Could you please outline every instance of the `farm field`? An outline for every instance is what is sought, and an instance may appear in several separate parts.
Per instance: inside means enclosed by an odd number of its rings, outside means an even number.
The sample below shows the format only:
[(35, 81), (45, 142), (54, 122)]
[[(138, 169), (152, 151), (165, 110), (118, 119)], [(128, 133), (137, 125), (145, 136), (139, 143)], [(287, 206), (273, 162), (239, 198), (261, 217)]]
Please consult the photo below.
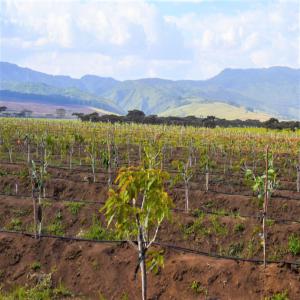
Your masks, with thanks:
[[(202, 128), (127, 124), (83, 123), (76, 121), (56, 121), (21, 119), (0, 119), (0, 299), (22, 286), (30, 290), (46, 282), (53, 292), (52, 299), (140, 299), (141, 281), (139, 272), (135, 275), (135, 269), (140, 260), (129, 243), (114, 230), (113, 224), (108, 227), (103, 207), (109, 196), (109, 189), (118, 190), (116, 179), (120, 169), (142, 166), (146, 169), (164, 170), (170, 175), (163, 186), (174, 203), (170, 208), (171, 218), (162, 222), (152, 247), (164, 258), (164, 266), (158, 264), (148, 275), (148, 299), (300, 299), (300, 169), (300, 138), (299, 131), (279, 131), (249, 128)], [(266, 251), (266, 268), (264, 264), (264, 242)], [(265, 243), (262, 237), (264, 223), (265, 229)], [(263, 177), (267, 168), (269, 177)]]

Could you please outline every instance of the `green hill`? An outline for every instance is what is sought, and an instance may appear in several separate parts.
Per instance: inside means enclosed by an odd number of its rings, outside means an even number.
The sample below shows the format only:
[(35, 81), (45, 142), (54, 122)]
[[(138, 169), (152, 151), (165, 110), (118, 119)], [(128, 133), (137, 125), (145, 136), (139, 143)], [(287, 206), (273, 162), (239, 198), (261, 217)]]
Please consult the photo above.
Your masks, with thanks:
[(62, 105), (67, 98), (70, 103), (102, 109), (115, 113), (124, 114), (129, 110), (136, 109), (142, 110), (147, 114), (168, 114), (173, 113), (177, 115), (215, 115), (221, 113), (228, 119), (249, 117), (253, 118), (269, 116), (285, 119), (300, 119), (300, 70), (284, 67), (275, 67), (263, 69), (226, 69), (216, 76), (210, 79), (201, 81), (183, 80), (174, 81), (156, 78), (120, 81), (111, 78), (86, 75), (79, 79), (72, 78), (68, 76), (55, 76), (38, 72), (9, 63), (0, 62), (0, 90), (19, 93), (19, 100), (26, 101), (24, 95), (29, 94), (47, 96), (49, 101), (54, 100), (58, 105), (60, 97), (62, 97)]

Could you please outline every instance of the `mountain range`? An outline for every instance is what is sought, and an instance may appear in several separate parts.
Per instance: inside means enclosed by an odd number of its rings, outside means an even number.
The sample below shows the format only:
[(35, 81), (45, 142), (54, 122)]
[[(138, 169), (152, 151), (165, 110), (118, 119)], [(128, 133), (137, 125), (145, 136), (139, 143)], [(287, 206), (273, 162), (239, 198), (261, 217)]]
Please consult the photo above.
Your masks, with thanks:
[(6, 104), (17, 103), (30, 106), (33, 102), (49, 109), (53, 106), (58, 107), (76, 107), (77, 112), (84, 108), (101, 112), (108, 112), (118, 114), (126, 114), (128, 110), (137, 109), (141, 110), (148, 114), (183, 116), (193, 115), (198, 116), (214, 115), (218, 117), (230, 119), (266, 119), (272, 116), (282, 119), (300, 120), (300, 69), (294, 69), (286, 67), (274, 67), (258, 69), (226, 69), (214, 77), (207, 80), (168, 80), (157, 78), (151, 78), (121, 81), (111, 78), (92, 75), (86, 75), (78, 79), (67, 76), (54, 76), (5, 62), (0, 62), (0, 104)]

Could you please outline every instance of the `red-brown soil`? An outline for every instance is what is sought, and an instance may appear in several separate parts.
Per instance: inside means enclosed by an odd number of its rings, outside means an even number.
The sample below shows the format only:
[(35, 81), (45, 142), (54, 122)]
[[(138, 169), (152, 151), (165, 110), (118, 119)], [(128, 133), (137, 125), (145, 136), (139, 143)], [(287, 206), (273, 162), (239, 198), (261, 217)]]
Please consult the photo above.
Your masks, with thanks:
[[(31, 266), (33, 262), (39, 261), (42, 267), (40, 272), (53, 273), (53, 280), (55, 285), (61, 281), (80, 299), (85, 296), (89, 299), (99, 299), (99, 292), (108, 299), (121, 299), (122, 295), (128, 295), (130, 299), (140, 299), (140, 280), (135, 281), (133, 275), (137, 260), (136, 253), (126, 244), (116, 245), (85, 242), (72, 242), (43, 238), (39, 241), (27, 236), (0, 233), (0, 279), (5, 291), (16, 285), (34, 284)], [(175, 211), (172, 223), (164, 223), (158, 237), (161, 242), (211, 253), (252, 258), (262, 258), (261, 244), (258, 235), (261, 231), (261, 223), (257, 218), (261, 209), (256, 197), (251, 193), (251, 189), (239, 178), (224, 175), (211, 176), (210, 191), (204, 192), (205, 179), (202, 175), (194, 178), (190, 185), (190, 202), (191, 214)], [(263, 266), (248, 262), (239, 262), (165, 250), (165, 268), (157, 275), (150, 275), (149, 286), (149, 299), (260, 299), (288, 289), (289, 300), (300, 299), (300, 271), (295, 265), (271, 264), (264, 270)], [(46, 185), (46, 200), (43, 200), (43, 226), (46, 234), (48, 225), (53, 223), (58, 212), (61, 216), (64, 236), (76, 236), (80, 232), (90, 229), (93, 214), (105, 225), (104, 217), (99, 213), (99, 209), (107, 197), (107, 174), (97, 172), (97, 183), (90, 183), (91, 173), (88, 166), (71, 170), (56, 168), (48, 168), (50, 175)], [(31, 231), (33, 219), (32, 213), (31, 185), (26, 166), (19, 164), (1, 164), (0, 181), (0, 193), (12, 196), (0, 195), (0, 228), (13, 229), (12, 220), (18, 219), (21, 223), (18, 230)], [(273, 194), (268, 210), (268, 217), (276, 219), (300, 221), (300, 195), (296, 192), (294, 179), (286, 177), (282, 179), (280, 189)], [(268, 227), (268, 259), (277, 260), (300, 261), (300, 256), (292, 256), (287, 250), (288, 238), (292, 233), (300, 234), (300, 223), (271, 223)], [(199, 218), (194, 211), (198, 209), (220, 215), (205, 215), (202, 221), (203, 227), (210, 230), (204, 233), (200, 230), (186, 234), (186, 230)], [(182, 184), (177, 184), (169, 190), (176, 208), (184, 209), (184, 190)], [(86, 202), (76, 215), (71, 213), (67, 203), (74, 200)], [(194, 280), (204, 288), (197, 294), (191, 287)], [(247, 218), (232, 215), (224, 217), (224, 213), (238, 214)], [(245, 227), (242, 231), (235, 230), (241, 224)], [(16, 182), (18, 186), (18, 194), (14, 196)], [(215, 226), (219, 227), (222, 233), (217, 233)], [(94, 200), (100, 204), (87, 203)], [(249, 253), (249, 242), (253, 248)], [(240, 245), (244, 245), (237, 253)]]
[[(31, 267), (34, 262), (41, 262), (41, 272), (52, 273), (53, 283), (57, 285), (60, 281), (80, 299), (83, 295), (91, 299), (99, 299), (99, 292), (108, 299), (120, 299), (122, 295), (128, 295), (129, 299), (140, 299), (140, 280), (134, 281), (134, 270), (137, 262), (136, 253), (126, 244), (117, 245), (97, 244), (86, 242), (70, 242), (45, 238), (39, 240), (29, 237), (0, 233), (0, 266), (2, 284), (8, 289), (16, 285), (33, 284), (33, 271)], [(262, 265), (245, 262), (239, 262), (171, 251), (167, 251), (165, 255), (165, 266), (158, 275), (149, 275), (149, 299), (246, 299), (258, 300), (284, 290), (289, 290), (289, 299), (295, 300), (300, 298), (300, 277), (299, 270), (291, 268), (286, 265), (270, 264), (265, 270)], [(191, 288), (193, 281), (199, 282), (204, 291), (197, 293)], [(207, 292), (207, 297), (203, 294)]]

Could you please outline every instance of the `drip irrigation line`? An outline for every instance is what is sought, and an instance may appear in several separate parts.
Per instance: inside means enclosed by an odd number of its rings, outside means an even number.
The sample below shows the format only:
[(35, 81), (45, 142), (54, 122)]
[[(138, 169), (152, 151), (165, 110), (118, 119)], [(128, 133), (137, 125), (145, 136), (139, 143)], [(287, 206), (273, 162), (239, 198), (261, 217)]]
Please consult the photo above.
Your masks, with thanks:
[[(76, 183), (96, 183), (107, 184), (107, 181), (100, 181), (90, 182), (87, 180), (81, 180), (67, 179), (59, 177), (51, 177), (51, 179), (58, 180), (67, 180)], [(209, 183), (212, 184), (220, 184), (225, 183), (228, 187), (228, 180), (224, 179), (217, 179), (211, 180), (210, 178)], [(115, 176), (117, 173), (117, 171), (113, 171), (109, 172), (111, 173), (102, 171), (100, 172), (95, 172), (96, 175), (110, 175)], [(77, 170), (75, 169), (71, 169), (59, 167), (56, 167), (48, 166), (48, 168), (61, 169), (65, 169), (71, 171)], [(240, 186), (243, 184), (236, 182), (232, 182), (231, 181), (230, 186)], [(300, 197), (299, 199), (295, 199), (291, 197), (285, 196), (278, 196), (278, 197), (291, 199), (294, 200), (300, 200)], [(197, 181), (190, 181), (190, 184), (198, 184), (202, 184)], [(214, 174), (209, 173), (209, 176), (215, 176), (219, 175), (218, 173), (214, 173)], [(282, 188), (282, 189), (278, 188), (277, 191), (285, 191), (287, 190)], [(297, 191), (295, 190), (289, 189), (288, 191), (297, 193)], [(297, 183), (287, 181), (287, 184), (295, 184)], [(174, 171), (173, 173), (177, 174), (181, 173), (179, 171)], [(205, 173), (200, 173), (197, 175), (205, 175)], [(196, 189), (189, 188), (190, 192), (191, 191)], [(18, 163), (8, 163), (10, 164), (14, 164), (19, 165)], [(13, 176), (19, 176), (14, 174), (9, 174)], [(88, 176), (92, 176), (92, 174), (88, 174)], [(167, 171), (168, 173), (172, 173), (173, 172)], [(180, 186), (176, 188), (182, 188)], [(249, 195), (244, 195), (247, 196), (251, 196)], [(227, 175), (231, 177), (233, 176)], [(285, 182), (284, 179), (283, 182)]]
[[(160, 247), (182, 252), (187, 253), (191, 253), (196, 255), (205, 256), (213, 258), (230, 260), (255, 263), (261, 264), (265, 262), (259, 259), (245, 258), (236, 257), (232, 256), (220, 255), (219, 254), (206, 252), (169, 244), (159, 242), (155, 242), (152, 244)], [(128, 243), (128, 240), (94, 240), (82, 238), (68, 236), (62, 236), (42, 234), (38, 238), (43, 238), (58, 239), (67, 241), (86, 242), (98, 244), (115, 244)], [(267, 260), (266, 262), (270, 264), (278, 264), (293, 265), (300, 266), (300, 262), (296, 261), (274, 260)], [(0, 233), (4, 233), (11, 234), (21, 235), (34, 238), (35, 236), (34, 234), (27, 232), (23, 232), (15, 231), (0, 229)], [(135, 243), (137, 241), (132, 241)]]
[[(171, 146), (174, 151), (179, 150), (187, 150), (191, 147), (190, 143), (191, 139), (184, 141), (189, 144), (182, 146), (178, 145), (179, 139), (177, 142), (173, 140), (168, 138), (163, 138), (164, 145), (167, 149), (166, 151), (170, 150)], [(137, 141), (133, 141), (133, 143), (129, 143), (125, 142), (115, 143), (117, 137), (112, 139), (112, 142), (118, 147), (127, 149), (127, 147), (131, 148), (137, 148), (141, 144), (145, 143), (149, 143), (149, 139), (142, 139), (142, 138)], [(246, 148), (242, 149), (241, 148), (239, 152), (234, 146), (226, 150), (231, 150), (234, 154), (238, 153), (240, 157), (241, 156), (251, 153), (257, 155), (263, 155), (265, 151), (253, 149), (249, 150), (250, 147), (245, 149)], [(223, 144), (228, 146), (228, 141), (223, 141), (216, 144), (207, 142), (202, 144), (202, 148), (213, 145), (216, 154), (222, 154), (222, 148)], [(75, 143), (73, 146), (74, 151), (79, 150), (83, 151), (88, 144), (86, 143), (81, 144)], [(26, 147), (26, 145), (22, 144), (17, 145), (17, 143), (20, 139), (12, 139), (10, 143), (18, 146), (16, 147), (21, 148)], [(293, 156), (293, 153), (287, 152), (278, 152), (275, 156)], [(53, 135), (58, 135), (60, 136), (65, 133), (69, 133), (70, 132), (59, 131), (47, 132)], [(36, 147), (40, 147), (35, 143), (30, 143), (31, 147), (33, 147), (31, 153), (35, 153)], [(104, 134), (106, 135), (102, 137), (103, 145), (105, 145), (107, 140), (107, 130)], [(201, 149), (201, 147), (197, 147), (196, 145), (192, 145), (194, 149)], [(139, 132), (135, 129), (134, 132), (135, 134)], [(172, 144), (176, 143), (177, 145), (173, 147)], [(237, 140), (236, 136), (231, 137)], [(40, 133), (36, 133), (36, 135), (40, 135)], [(241, 144), (241, 139), (238, 140)], [(128, 136), (132, 134), (131, 131)], [(55, 154), (59, 156), (61, 154)], [(203, 137), (210, 136), (208, 135)]]
[[(48, 164), (47, 168), (51, 169), (55, 169), (64, 170), (72, 172), (76, 171), (87, 172), (91, 172), (91, 165), (85, 164), (87, 165), (74, 165), (71, 169), (67, 166), (55, 165)], [(240, 179), (245, 177), (245, 173), (231, 173), (229, 172), (224, 174), (224, 172), (209, 172), (209, 177), (214, 176), (235, 177)], [(19, 166), (24, 166), (28, 167), (28, 164), (25, 162), (6, 162), (0, 161), (0, 164), (14, 165)], [(163, 172), (164, 170), (170, 174), (180, 174), (181, 172), (177, 170), (163, 168)], [(195, 171), (194, 173), (193, 171), (193, 176), (201, 175), (204, 176), (206, 175), (206, 172), (202, 171)], [(97, 174), (102, 174), (106, 175), (110, 173), (109, 172), (102, 169), (97, 172), (94, 173)], [(117, 174), (119, 170), (111, 170), (111, 175)], [(129, 165), (126, 163), (121, 163), (119, 169), (122, 167)], [(287, 182), (292, 184), (296, 182), (293, 181), (287, 181)], [(138, 165), (131, 164), (130, 166), (134, 167)], [(35, 161), (37, 165), (38, 165), (38, 161)], [(82, 167), (85, 167), (89, 170), (87, 170)], [(280, 181), (280, 177), (278, 177), (279, 179)], [(287, 180), (283, 180), (281, 181), (285, 181)]]
[[(184, 214), (187, 214), (192, 216), (195, 217), (195, 213), (197, 213), (196, 211), (200, 209), (200, 213), (203, 212), (204, 214), (221, 216), (232, 217), (237, 218), (235, 217), (254, 219), (259, 220), (261, 219), (261, 215), (257, 214), (256, 216), (250, 215), (242, 215), (238, 213), (225, 212), (219, 213), (216, 211), (207, 210), (204, 206), (201, 206), (201, 207), (193, 209), (188, 212), (185, 211), (185, 209), (177, 208), (173, 208), (172, 211)], [(70, 203), (74, 202), (78, 203), (95, 205), (103, 205), (106, 203), (103, 201), (97, 201), (83, 200), (75, 199), (71, 200), (63, 199), (57, 199), (49, 197), (44, 197), (46, 198), (42, 198), (42, 201), (51, 201), (51, 200), (55, 203), (65, 202)], [(285, 224), (292, 223), (296, 223), (300, 224), (300, 221), (296, 220), (286, 219), (278, 219), (270, 217), (269, 218), (269, 219), (277, 223)], [(32, 199), (32, 197), (31, 196), (6, 194), (0, 193), (0, 196), (15, 197), (19, 196), (18, 199), (21, 198)]]

